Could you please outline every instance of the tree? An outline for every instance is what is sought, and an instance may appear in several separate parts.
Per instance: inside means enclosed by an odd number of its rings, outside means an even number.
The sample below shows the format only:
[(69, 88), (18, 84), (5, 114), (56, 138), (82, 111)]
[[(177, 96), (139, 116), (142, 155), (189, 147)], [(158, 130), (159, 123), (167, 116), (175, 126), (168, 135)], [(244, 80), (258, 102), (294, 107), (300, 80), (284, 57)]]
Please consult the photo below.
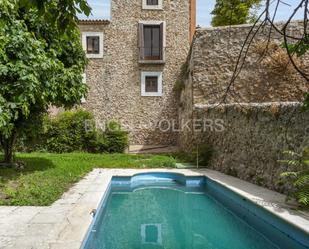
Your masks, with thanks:
[(243, 24), (251, 22), (255, 19), (255, 15), (251, 11), (253, 7), (258, 7), (261, 1), (262, 0), (216, 0), (215, 7), (211, 14), (213, 15), (212, 22), (212, 26), (221, 26), (234, 25)]
[(79, 103), (81, 99), (87, 92), (87, 88), (82, 82), (82, 74), (85, 68), (87, 61), (80, 42), (80, 35), (77, 24), (78, 20), (77, 13), (91, 14), (86, 0), (0, 0), (0, 142), (4, 152), (4, 165), (11, 165), (13, 161), (13, 150), (17, 137), (29, 126), (38, 121), (40, 116), (45, 113), (51, 105), (59, 107), (69, 108)]

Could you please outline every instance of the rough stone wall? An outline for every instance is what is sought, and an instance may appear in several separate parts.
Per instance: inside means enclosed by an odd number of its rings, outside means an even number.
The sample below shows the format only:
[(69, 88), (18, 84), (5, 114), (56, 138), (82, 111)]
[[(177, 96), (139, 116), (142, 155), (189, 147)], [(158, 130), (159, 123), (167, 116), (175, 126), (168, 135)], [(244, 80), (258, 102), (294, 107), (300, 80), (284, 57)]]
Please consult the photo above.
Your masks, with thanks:
[[(87, 80), (90, 90), (85, 107), (93, 112), (97, 120), (102, 123), (108, 120), (118, 120), (124, 127), (129, 128), (130, 144), (175, 144), (177, 140), (177, 134), (170, 132), (161, 132), (153, 127), (149, 128), (149, 123), (154, 124), (161, 120), (178, 120), (178, 101), (177, 94), (174, 90), (174, 86), (189, 49), (190, 23), (189, 0), (163, 0), (163, 10), (142, 10), (142, 0), (112, 0), (111, 21), (109, 25), (81, 25), (81, 31), (104, 31), (104, 54), (103, 59), (91, 59), (86, 72)], [(166, 61), (164, 65), (143, 65), (138, 63), (138, 21), (166, 21), (166, 44), (165, 55)], [(142, 97), (140, 91), (141, 71), (163, 71), (163, 97)]]
[[(181, 145), (185, 149), (194, 147), (196, 143), (208, 143), (214, 152), (210, 165), (211, 168), (240, 178), (268, 188), (282, 192), (286, 190), (285, 186), (280, 183), (280, 173), (287, 171), (287, 166), (277, 161), (284, 158), (283, 151), (292, 150), (300, 153), (304, 148), (309, 146), (309, 112), (300, 112), (300, 103), (285, 102), (287, 103), (276, 103), (248, 104), (241, 107), (234, 104), (219, 107), (207, 105), (197, 105), (194, 109), (194, 120), (206, 120), (214, 123), (201, 131), (189, 132), (183, 136)], [(224, 129), (222, 129), (215, 124), (216, 120), (223, 124)]]
[[(288, 74), (283, 73), (277, 74), (264, 64), (257, 61), (259, 56), (251, 51), (248, 55), (247, 63), (236, 82), (234, 88), (237, 98), (228, 97), (226, 105), (219, 104), (222, 100), (222, 94), (230, 80), (241, 45), (251, 27), (246, 25), (231, 27), (223, 27), (198, 30), (192, 48), (187, 78), (184, 82), (184, 89), (181, 94), (179, 111), (180, 123), (187, 124), (183, 126), (179, 135), (179, 145), (183, 150), (188, 151), (195, 149), (198, 143), (208, 143), (213, 150), (214, 154), (210, 163), (211, 168), (281, 192), (286, 192), (286, 187), (280, 183), (280, 173), (288, 169), (277, 161), (283, 157), (282, 152), (286, 150), (301, 152), (303, 148), (309, 146), (309, 112), (300, 112), (300, 103), (304, 92), (309, 92), (309, 85), (293, 71)], [(302, 67), (306, 69), (309, 59), (306, 55), (300, 63)], [(275, 44), (281, 44), (278, 34), (273, 34), (272, 38)], [(293, 23), (291, 30), (295, 34), (299, 28), (298, 23)], [(259, 33), (256, 43), (263, 40), (263, 33)], [(223, 124), (223, 130), (221, 130), (220, 124)]]
[[(192, 68), (193, 77), (194, 103), (210, 104), (220, 102), (223, 98), (226, 88), (230, 81), (242, 46), (245, 39), (251, 28), (251, 25), (239, 25), (241, 26), (210, 28), (197, 30), (192, 52), (193, 62)], [(275, 53), (261, 61), (261, 45), (264, 44), (269, 30), (267, 27), (258, 32), (256, 38), (253, 39), (251, 48), (249, 50), (245, 65), (232, 87), (230, 93), (234, 93), (235, 97), (229, 95), (227, 99), (227, 103), (250, 102), (261, 102), (300, 101), (303, 97), (302, 93), (309, 90), (309, 85), (294, 69), (290, 71), (284, 69), (285, 64), (281, 65), (283, 62), (282, 57)], [(293, 22), (289, 29), (289, 34), (297, 35), (302, 27), (299, 22)], [(271, 44), (279, 45), (283, 43), (282, 37), (273, 30), (271, 37)], [(298, 62), (305, 70), (309, 70), (308, 64), (309, 58), (308, 56)], [(274, 67), (279, 66), (278, 70)]]

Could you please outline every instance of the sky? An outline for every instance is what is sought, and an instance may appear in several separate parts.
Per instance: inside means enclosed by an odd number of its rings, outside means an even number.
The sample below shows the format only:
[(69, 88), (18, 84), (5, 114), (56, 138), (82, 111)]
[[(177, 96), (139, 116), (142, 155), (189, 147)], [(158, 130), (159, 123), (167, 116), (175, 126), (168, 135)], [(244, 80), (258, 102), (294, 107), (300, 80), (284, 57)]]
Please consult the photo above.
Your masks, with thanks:
[[(199, 26), (203, 27), (207, 27), (211, 26), (211, 17), (212, 19), (211, 13), (214, 7), (216, 0), (197, 0), (197, 22)], [(109, 19), (110, 11), (110, 0), (88, 0), (88, 2), (92, 8), (92, 15), (89, 19)], [(282, 0), (283, 3), (280, 4), (277, 15), (277, 21), (281, 21), (286, 19), (293, 11), (300, 0)], [(294, 19), (301, 19), (301, 13), (298, 13)]]

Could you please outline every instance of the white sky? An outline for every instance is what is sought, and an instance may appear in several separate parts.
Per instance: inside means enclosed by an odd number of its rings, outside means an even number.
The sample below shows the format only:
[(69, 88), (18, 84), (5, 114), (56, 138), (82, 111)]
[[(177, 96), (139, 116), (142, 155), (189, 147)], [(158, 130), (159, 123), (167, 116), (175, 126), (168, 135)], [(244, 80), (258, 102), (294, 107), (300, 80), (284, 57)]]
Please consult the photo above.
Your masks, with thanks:
[[(197, 21), (198, 25), (205, 27), (210, 26), (211, 18), (211, 14), (210, 14), (214, 7), (216, 0), (197, 0)], [(88, 2), (92, 8), (92, 15), (89, 19), (109, 19), (110, 11), (110, 0), (88, 0)], [(281, 0), (285, 3), (281, 3), (277, 15), (277, 21), (285, 20), (293, 11), (299, 2), (301, 0)], [(301, 14), (303, 13), (298, 13), (294, 19), (301, 19)]]

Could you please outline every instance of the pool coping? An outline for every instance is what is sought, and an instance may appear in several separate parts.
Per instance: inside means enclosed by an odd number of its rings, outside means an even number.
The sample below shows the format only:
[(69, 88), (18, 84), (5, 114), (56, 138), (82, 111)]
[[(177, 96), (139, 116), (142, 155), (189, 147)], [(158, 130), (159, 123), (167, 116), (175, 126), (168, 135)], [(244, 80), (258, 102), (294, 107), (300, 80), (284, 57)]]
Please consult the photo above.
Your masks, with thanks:
[[(295, 206), (286, 203), (284, 195), (258, 186), (244, 181), (234, 177), (226, 175), (216, 171), (205, 169), (95, 169), (63, 195), (62, 198), (49, 207), (0, 207), (0, 228), (0, 248), (7, 249), (15, 248), (16, 249), (46, 249), (79, 249), (84, 239), (93, 220), (91, 213), (92, 209), (97, 209), (108, 187), (113, 176), (130, 176), (141, 173), (157, 172), (176, 173), (182, 174), (186, 176), (205, 176), (244, 197), (304, 231), (309, 234), (309, 212), (294, 210)], [(22, 223), (23, 219), (21, 218), (26, 211), (30, 213), (26, 224)], [(1, 212), (5, 214), (1, 218)]]

